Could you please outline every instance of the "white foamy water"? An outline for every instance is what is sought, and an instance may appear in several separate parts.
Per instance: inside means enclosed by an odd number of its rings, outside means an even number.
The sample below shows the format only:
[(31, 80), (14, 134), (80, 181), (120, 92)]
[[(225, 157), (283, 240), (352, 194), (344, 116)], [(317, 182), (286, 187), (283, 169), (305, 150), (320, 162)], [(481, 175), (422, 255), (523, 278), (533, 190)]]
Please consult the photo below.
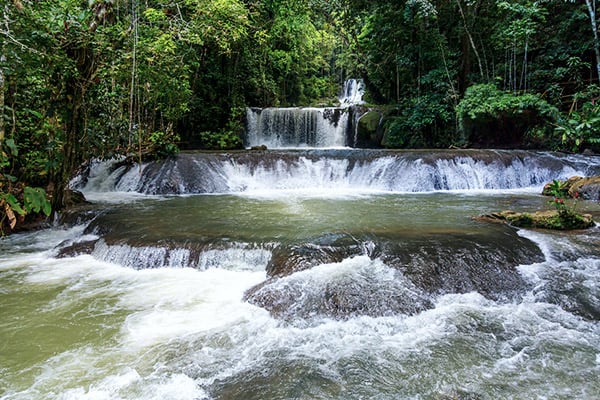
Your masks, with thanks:
[[(68, 332), (63, 343), (52, 343), (56, 349), (49, 351), (48, 358), (29, 368), (30, 384), (19, 387), (15, 373), (7, 374), (0, 381), (6, 389), (2, 399), (167, 399), (190, 399), (203, 398), (203, 391), (195, 380), (183, 374), (162, 374), (158, 365), (146, 364), (148, 358), (160, 359), (160, 354), (173, 343), (185, 343), (188, 339), (216, 332), (225, 332), (232, 326), (243, 325), (254, 319), (269, 319), (267, 312), (242, 301), (244, 291), (265, 279), (264, 266), (254, 273), (244, 265), (237, 271), (218, 268), (200, 270), (188, 268), (163, 268), (135, 270), (118, 265), (99, 261), (90, 256), (61, 259), (48, 258), (45, 253), (34, 253), (24, 257), (4, 257), (0, 268), (6, 275), (18, 277), (18, 285), (26, 291), (42, 291), (52, 294), (31, 314), (32, 321), (24, 326), (35, 339), (37, 331), (52, 338), (61, 327), (51, 322), (35, 325), (53, 315), (76, 331), (80, 330), (78, 320), (99, 320), (91, 325), (96, 333)], [(90, 343), (79, 343), (72, 337), (90, 336)], [(4, 288), (3, 293), (13, 293), (17, 288)], [(93, 339), (96, 335), (107, 339), (100, 341)], [(243, 257), (229, 257), (230, 262)], [(17, 336), (3, 339), (18, 340)], [(43, 340), (35, 345), (45, 345)]]
[(344, 83), (339, 100), (339, 107), (320, 108), (310, 107), (268, 108), (247, 108), (246, 113), (246, 132), (245, 143), (247, 147), (260, 146), (266, 145), (269, 149), (316, 148), (342, 148), (351, 144), (347, 141), (349, 120), (347, 108), (353, 105), (363, 104), (364, 84), (361, 80), (350, 79)]
[(507, 153), (489, 151), (462, 156), (446, 157), (443, 152), (431, 156), (424, 152), (420, 157), (411, 152), (398, 153), (380, 152), (372, 157), (362, 158), (351, 151), (341, 158), (337, 151), (324, 151), (323, 155), (316, 157), (309, 153), (293, 152), (276, 160), (263, 160), (260, 153), (223, 157), (207, 154), (182, 154), (179, 159), (157, 164), (146, 164), (141, 167), (116, 167), (115, 161), (93, 164), (85, 184), (81, 183), (85, 179), (79, 178), (79, 187), (91, 200), (107, 202), (125, 202), (139, 200), (138, 193), (158, 195), (210, 193), (255, 195), (272, 194), (320, 196), (338, 193), (342, 195), (377, 193), (426, 193), (438, 191), (526, 190), (539, 193), (544, 184), (555, 179), (565, 179), (574, 175), (584, 175), (598, 167), (594, 164), (585, 164), (582, 159), (560, 158), (555, 156), (532, 153), (523, 153), (518, 157), (507, 158)]
[[(156, 199), (140, 196), (134, 204), (99, 204), (104, 223), (90, 235), (84, 227), (57, 229), (10, 237), (0, 243), (0, 400), (145, 399), (209, 400), (216, 399), (437, 399), (448, 398), (515, 399), (588, 399), (600, 397), (600, 318), (598, 230), (565, 234), (521, 231), (520, 235), (535, 242), (544, 255), (536, 264), (515, 266), (530, 285), (511, 300), (495, 301), (474, 292), (424, 294), (398, 261), (393, 268), (382, 258), (381, 236), (390, 243), (411, 241), (434, 250), (412, 251), (426, 263), (443, 262), (435, 250), (454, 237), (473, 239), (473, 250), (492, 245), (477, 240), (493, 231), (499, 239), (514, 240), (514, 235), (500, 226), (481, 228), (470, 216), (503, 205), (531, 208), (546, 205), (529, 190), (554, 173), (572, 174), (574, 167), (548, 169), (518, 160), (502, 165), (463, 158), (433, 162), (381, 156), (362, 161), (300, 156), (289, 162), (245, 163), (237, 159), (211, 159), (202, 168), (218, 165), (218, 173), (201, 175), (220, 180), (210, 187), (245, 196), (200, 196)], [(353, 238), (359, 254), (332, 253), (335, 259), (286, 276), (267, 279), (265, 269), (287, 261), (283, 243), (298, 245), (296, 254), (311, 262), (311, 251), (335, 245), (337, 238)], [(120, 191), (142, 187), (138, 172), (119, 171), (123, 181), (107, 168), (88, 181), (87, 192), (119, 197)], [(56, 258), (55, 246), (97, 240), (90, 255)], [(273, 313), (243, 299), (256, 292)], [(322, 194), (330, 192), (367, 194), (350, 200)], [(422, 195), (401, 194), (412, 191), (420, 181)], [(418, 303), (421, 307), (404, 313), (405, 306)], [(491, 267), (480, 265), (482, 276)], [(496, 195), (507, 190), (515, 191), (507, 196)], [(346, 312), (326, 308), (333, 304)], [(183, 167), (172, 170), (184, 175)]]
[(348, 113), (339, 108), (276, 108), (254, 109), (248, 108), (246, 114), (246, 121), (247, 125), (246, 142), (247, 147), (266, 145), (268, 149), (315, 148), (340, 148), (346, 146), (346, 136)]
[(358, 79), (350, 79), (345, 81), (339, 99), (341, 107), (348, 107), (353, 105), (357, 105), (364, 104), (363, 98), (365, 91), (365, 86), (363, 81)]
[[(23, 369), (11, 367), (17, 360), (15, 352), (3, 353), (9, 369), (4, 368), (0, 382), (5, 389), (1, 399), (212, 399), (229, 392), (236, 398), (354, 398), (361, 396), (386, 398), (424, 398), (461, 393), (497, 398), (592, 398), (600, 394), (600, 383), (590, 378), (600, 373), (600, 326), (537, 298), (551, 274), (562, 270), (581, 275), (584, 288), (597, 291), (599, 259), (591, 258), (521, 267), (537, 277), (537, 288), (521, 302), (505, 304), (491, 301), (476, 293), (442, 295), (435, 300), (434, 308), (414, 315), (358, 316), (341, 320), (325, 317), (284, 321), (273, 318), (268, 312), (243, 301), (244, 292), (265, 279), (264, 267), (268, 257), (261, 251), (236, 249), (231, 253), (220, 251), (203, 253), (202, 269), (168, 268), (137, 270), (83, 256), (63, 259), (48, 258), (46, 253), (4, 255), (0, 268), (3, 274), (2, 294), (16, 296), (20, 292), (35, 306), (26, 313), (27, 323), (4, 319), (3, 339), (50, 347), (47, 354)], [(404, 285), (395, 272), (380, 261), (361, 255), (333, 264), (326, 264), (276, 280), (271, 284), (298, 297), (295, 301), (299, 306), (326, 291), (329, 285), (357, 282), (397, 294)], [(533, 235), (536, 242), (556, 249), (555, 238)], [(310, 382), (310, 388), (293, 384), (298, 381)], [(40, 237), (51, 236), (51, 231), (39, 233)], [(54, 337), (60, 332), (64, 332), (62, 340)], [(44, 344), (44, 337), (55, 338)]]

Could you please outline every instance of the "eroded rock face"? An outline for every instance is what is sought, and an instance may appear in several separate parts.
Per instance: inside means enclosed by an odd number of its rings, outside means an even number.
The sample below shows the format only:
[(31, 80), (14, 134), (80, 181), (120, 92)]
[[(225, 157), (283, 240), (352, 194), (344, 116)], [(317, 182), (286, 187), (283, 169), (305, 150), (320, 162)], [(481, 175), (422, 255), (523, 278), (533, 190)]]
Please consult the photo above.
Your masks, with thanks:
[[(600, 176), (583, 177), (577, 176), (573, 176), (566, 180), (562, 181), (558, 181), (562, 193), (566, 196), (573, 198), (577, 197), (584, 200), (600, 201)], [(542, 194), (550, 196), (554, 194), (552, 191), (551, 187), (554, 183), (549, 183), (544, 186)]]
[(600, 176), (590, 177), (582, 178), (574, 182), (571, 186), (569, 190), (569, 195), (573, 198), (575, 193), (578, 193), (581, 198), (585, 200), (591, 200), (600, 201)]

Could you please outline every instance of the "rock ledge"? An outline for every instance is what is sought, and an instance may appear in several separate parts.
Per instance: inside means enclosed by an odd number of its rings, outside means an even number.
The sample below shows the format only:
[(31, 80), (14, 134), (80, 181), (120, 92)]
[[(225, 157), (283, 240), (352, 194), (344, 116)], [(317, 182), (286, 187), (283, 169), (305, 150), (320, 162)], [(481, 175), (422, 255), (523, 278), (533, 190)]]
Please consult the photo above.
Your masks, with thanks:
[(565, 210), (560, 210), (539, 211), (531, 213), (521, 212), (516, 212), (509, 210), (502, 211), (476, 217), (475, 219), (479, 221), (490, 222), (498, 222), (507, 223), (512, 226), (523, 228), (533, 228), (559, 230), (569, 230), (586, 229), (595, 225), (591, 215), (587, 214), (580, 214)]

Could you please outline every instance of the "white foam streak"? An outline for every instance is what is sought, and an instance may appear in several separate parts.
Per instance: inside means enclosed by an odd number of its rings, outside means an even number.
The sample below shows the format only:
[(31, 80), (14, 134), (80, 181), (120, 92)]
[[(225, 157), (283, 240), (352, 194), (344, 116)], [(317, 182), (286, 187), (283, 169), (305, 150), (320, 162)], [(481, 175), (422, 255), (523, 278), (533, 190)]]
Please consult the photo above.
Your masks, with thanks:
[(245, 290), (265, 279), (264, 270), (259, 272), (245, 271), (230, 271), (216, 268), (200, 271), (191, 268), (177, 269), (166, 268), (139, 270), (126, 269), (115, 264), (97, 261), (90, 256), (79, 256), (74, 258), (62, 259), (50, 259), (32, 258), (33, 263), (28, 268), (27, 283), (56, 286), (67, 286), (61, 294), (47, 305), (48, 309), (67, 308), (72, 301), (79, 301), (83, 298), (113, 297), (119, 296), (118, 309), (132, 310), (125, 323), (123, 341), (129, 346), (148, 346), (178, 337), (229, 325), (246, 318), (256, 312), (265, 313), (241, 301)]
[(143, 347), (160, 343), (180, 337), (225, 327), (244, 321), (255, 313), (261, 314), (265, 311), (241, 302), (245, 290), (264, 279), (264, 273), (238, 272), (211, 269), (191, 276), (187, 276), (184, 282), (180, 276), (173, 279), (149, 282), (136, 290), (122, 299), (128, 304), (139, 302), (135, 297), (141, 293), (145, 293), (143, 310), (129, 316), (126, 323), (124, 340), (128, 346)]
[(226, 250), (209, 250), (205, 251), (200, 254), (197, 267), (200, 269), (206, 269), (215, 268), (239, 271), (251, 271), (260, 272), (265, 271), (267, 265), (272, 256), (270, 251), (259, 249), (251, 249), (253, 250), (231, 248)]
[[(194, 380), (184, 374), (174, 374), (169, 377), (163, 377), (158, 379), (151, 377), (141, 377), (137, 371), (130, 369), (126, 369), (122, 373), (108, 377), (97, 384), (92, 384), (87, 390), (81, 387), (74, 389), (68, 390), (58, 395), (57, 400), (122, 400), (131, 399), (131, 388), (137, 388), (135, 399), (154, 400), (166, 400), (203, 399), (207, 398), (206, 392), (202, 390)], [(129, 393), (124, 395), (121, 393)]]

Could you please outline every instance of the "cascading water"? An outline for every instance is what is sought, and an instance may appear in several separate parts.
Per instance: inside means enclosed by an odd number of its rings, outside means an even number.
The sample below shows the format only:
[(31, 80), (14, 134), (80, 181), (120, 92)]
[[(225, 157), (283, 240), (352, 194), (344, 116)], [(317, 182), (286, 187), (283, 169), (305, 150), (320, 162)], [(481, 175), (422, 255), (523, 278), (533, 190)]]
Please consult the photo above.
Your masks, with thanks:
[[(301, 150), (219, 153), (181, 153), (177, 158), (138, 165), (124, 160), (92, 163), (72, 184), (94, 203), (63, 217), (63, 224), (44, 231), (12, 236), (0, 242), (0, 391), (0, 400), (77, 399), (204, 400), (223, 399), (465, 399), (600, 398), (600, 264), (600, 229), (568, 233), (535, 232), (473, 221), (473, 216), (508, 208), (535, 211), (549, 206), (539, 194), (543, 183), (576, 175), (600, 175), (600, 158), (524, 151), (406, 151), (315, 149), (348, 146), (348, 107), (362, 103), (363, 82), (349, 79), (340, 96), (340, 108), (248, 109), (248, 146), (313, 147)], [(578, 208), (600, 218), (600, 204), (583, 201)]]
[(247, 128), (246, 141), (248, 147), (263, 145), (272, 148), (319, 147), (344, 147), (346, 143), (347, 114), (336, 108), (270, 108), (262, 109), (248, 108), (247, 113)]
[(347, 107), (355, 105), (359, 105), (364, 103), (363, 98), (365, 90), (364, 83), (362, 80), (354, 79), (350, 79), (346, 81), (345, 80), (339, 100), (342, 107)]
[(77, 187), (91, 196), (105, 196), (107, 192), (116, 191), (158, 194), (239, 193), (254, 194), (265, 192), (300, 190), (318, 192), (322, 195), (357, 192), (388, 192), (392, 193), (464, 190), (506, 190), (532, 188), (539, 190), (542, 185), (554, 179), (565, 179), (574, 175), (593, 175), (599, 172), (600, 162), (581, 157), (565, 157), (558, 154), (529, 152), (481, 150), (465, 151), (392, 151), (309, 150), (303, 151), (270, 152), (263, 154), (242, 153), (222, 154), (198, 153), (183, 153), (177, 159), (145, 164), (141, 167), (113, 162), (113, 167), (108, 163), (92, 164), (84, 184)]
[[(600, 174), (599, 158), (523, 151), (369, 151), (312, 149), (308, 150), (218, 153), (182, 153), (175, 159), (136, 165), (123, 161), (95, 162), (73, 184), (93, 202), (63, 219), (63, 224), (44, 231), (11, 236), (0, 242), (0, 344), (0, 399), (5, 400), (137, 399), (142, 400), (293, 399), (465, 399), (600, 398), (600, 340), (600, 229), (566, 233), (517, 230), (511, 227), (474, 221), (473, 216), (508, 208), (533, 211), (548, 207), (547, 199), (539, 195), (542, 185), (555, 178)], [(600, 218), (600, 204), (585, 201), (577, 208)]]
[(362, 98), (364, 91), (364, 86), (360, 80), (352, 79), (344, 83), (342, 94), (339, 99), (340, 107), (318, 108), (307, 107), (303, 108), (248, 108), (246, 112), (246, 147), (263, 146), (270, 148), (289, 148), (310, 147), (327, 148), (344, 147), (348, 145), (348, 113), (347, 108), (353, 105), (362, 104)]

